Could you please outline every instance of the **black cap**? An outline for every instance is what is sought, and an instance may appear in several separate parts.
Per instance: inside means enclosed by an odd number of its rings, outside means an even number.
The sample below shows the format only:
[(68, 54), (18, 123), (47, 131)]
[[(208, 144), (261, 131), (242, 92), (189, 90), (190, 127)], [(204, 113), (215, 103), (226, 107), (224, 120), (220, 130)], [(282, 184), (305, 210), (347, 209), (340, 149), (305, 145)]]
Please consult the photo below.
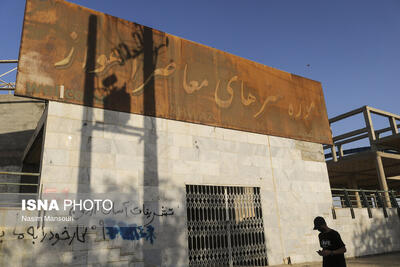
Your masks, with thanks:
[(326, 225), (326, 223), (323, 217), (318, 216), (318, 218), (317, 216), (314, 220), (314, 226), (313, 230), (317, 230), (320, 226), (325, 225)]

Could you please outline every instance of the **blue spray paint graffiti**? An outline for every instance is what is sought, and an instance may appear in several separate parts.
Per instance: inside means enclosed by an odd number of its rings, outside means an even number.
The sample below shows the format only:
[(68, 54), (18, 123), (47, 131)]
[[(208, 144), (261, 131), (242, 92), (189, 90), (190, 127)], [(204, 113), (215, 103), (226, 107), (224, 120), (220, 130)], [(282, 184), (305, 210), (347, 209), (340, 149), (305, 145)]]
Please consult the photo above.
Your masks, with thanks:
[(117, 239), (119, 235), (123, 240), (130, 240), (132, 241), (144, 239), (152, 244), (153, 244), (156, 237), (154, 232), (155, 228), (151, 225), (141, 226), (134, 224), (127, 225), (126, 223), (122, 222), (115, 223), (114, 221), (108, 220), (105, 227), (106, 233), (111, 240)]

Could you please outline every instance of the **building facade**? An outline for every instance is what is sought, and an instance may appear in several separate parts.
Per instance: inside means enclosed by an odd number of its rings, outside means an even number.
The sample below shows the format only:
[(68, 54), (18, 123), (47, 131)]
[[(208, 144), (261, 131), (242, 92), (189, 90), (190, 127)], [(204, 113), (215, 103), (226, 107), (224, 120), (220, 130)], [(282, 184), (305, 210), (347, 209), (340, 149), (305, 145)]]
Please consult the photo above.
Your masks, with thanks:
[[(1, 245), (2, 265), (12, 262), (24, 266), (85, 265), (126, 266), (259, 266), (318, 261), (318, 241), (312, 223), (315, 216), (324, 216), (329, 224), (347, 233), (344, 237), (350, 256), (372, 254), (380, 249), (393, 251), (400, 248), (399, 241), (392, 235), (400, 232), (395, 211), (389, 210), (390, 216), (377, 220), (386, 232), (378, 237), (369, 234), (370, 225), (361, 220), (350, 220), (338, 213), (336, 220), (332, 219), (332, 195), (322, 145), (332, 143), (321, 84), (317, 82), (259, 64), (133, 23), (128, 22), (61, 1), (46, 1), (28, 0), (18, 71), (16, 95), (46, 99), (46, 108), (25, 153), (23, 163), (39, 174), (36, 180), (21, 179), (21, 192), (33, 195), (36, 200), (49, 199), (53, 196), (59, 199), (110, 199), (121, 206), (120, 212), (115, 209), (98, 217), (91, 212), (87, 223), (77, 212), (68, 211), (72, 221), (52, 222), (48, 219), (24, 220), (22, 216), (42, 219), (52, 213), (37, 209), (22, 211), (19, 207), (1, 210), (2, 225), (6, 226)], [(385, 247), (360, 249), (359, 241), (376, 238), (385, 243)], [(356, 229), (367, 231), (363, 238), (356, 236)], [(37, 190), (25, 189), (29, 184), (35, 185)], [(44, 9), (48, 17), (39, 16)], [(59, 14), (68, 14), (68, 21)], [(68, 32), (69, 36), (58, 34)]]

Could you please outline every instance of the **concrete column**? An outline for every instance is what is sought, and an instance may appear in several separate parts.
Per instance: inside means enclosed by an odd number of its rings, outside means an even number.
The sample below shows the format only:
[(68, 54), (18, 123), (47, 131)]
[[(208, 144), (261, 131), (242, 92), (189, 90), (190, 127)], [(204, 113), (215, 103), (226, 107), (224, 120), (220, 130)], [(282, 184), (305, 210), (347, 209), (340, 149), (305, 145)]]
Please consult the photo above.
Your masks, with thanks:
[(375, 159), (379, 183), (380, 185), (380, 189), (386, 191), (384, 194), (384, 201), (386, 201), (387, 207), (391, 209), (391, 205), (390, 198), (389, 196), (387, 183), (384, 170), (381, 155), (380, 157), (377, 153), (376, 155), (376, 161)]
[[(358, 189), (358, 185), (356, 179), (357, 175), (356, 174), (352, 176), (349, 176), (348, 181), (348, 187), (352, 189)], [(360, 197), (359, 192), (355, 192), (355, 193), (357, 208), (362, 208), (362, 206)]]

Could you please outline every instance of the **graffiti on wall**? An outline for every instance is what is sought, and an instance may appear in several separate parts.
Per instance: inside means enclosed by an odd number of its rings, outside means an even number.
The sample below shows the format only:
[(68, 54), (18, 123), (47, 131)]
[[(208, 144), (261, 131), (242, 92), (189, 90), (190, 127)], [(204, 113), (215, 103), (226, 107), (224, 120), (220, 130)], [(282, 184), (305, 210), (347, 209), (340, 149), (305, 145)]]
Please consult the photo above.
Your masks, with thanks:
[(119, 237), (118, 236), (122, 238), (122, 240), (126, 240), (135, 241), (143, 239), (153, 244), (155, 238), (154, 227), (150, 224), (143, 226), (139, 226), (135, 224), (129, 224), (129, 225), (124, 222), (108, 221), (107, 224), (108, 226), (105, 227), (107, 235), (111, 241)]
[(162, 205), (161, 208), (155, 208), (159, 205), (154, 206), (143, 204), (139, 206), (132, 201), (125, 201), (118, 205), (119, 201), (113, 201), (112, 209), (95, 208), (87, 210), (81, 209), (73, 209), (73, 206), (66, 210), (62, 209), (54, 210), (42, 210), (40, 216), (30, 216), (34, 213), (23, 210), (16, 214), (16, 220), (9, 226), (0, 227), (0, 243), (9, 240), (31, 240), (33, 244), (48, 243), (52, 245), (63, 244), (71, 245), (76, 242), (85, 244), (88, 240), (88, 234), (96, 232), (97, 240), (110, 240), (143, 241), (152, 244), (156, 241), (156, 227), (163, 227), (159, 220), (154, 221), (155, 218), (163, 218), (167, 219), (174, 215), (175, 212), (173, 208)]
[(99, 230), (100, 234), (100, 240), (106, 241), (109, 240), (114, 240), (119, 238), (123, 240), (134, 241), (144, 240), (152, 244), (153, 244), (156, 238), (155, 229), (151, 224), (145, 225), (128, 224), (121, 221), (107, 220), (106, 222), (100, 219), (98, 225), (84, 226), (77, 225), (73, 226), (65, 226), (59, 231), (40, 226), (29, 225), (22, 229), (15, 227), (7, 233), (5, 229), (0, 229), (0, 243), (3, 243), (3, 241), (16, 239), (19, 240), (23, 240), (27, 239), (32, 241), (32, 244), (48, 243), (53, 246), (60, 244), (71, 246), (74, 242), (84, 243), (88, 241), (87, 235), (89, 230), (94, 231)]
[(95, 208), (87, 211), (83, 210), (74, 210), (72, 206), (69, 211), (69, 215), (75, 220), (83, 219), (85, 217), (91, 217), (98, 216), (102, 217), (113, 216), (113, 217), (118, 216), (126, 218), (130, 218), (140, 216), (146, 221), (144, 224), (145, 225), (152, 223), (155, 217), (165, 217), (169, 216), (174, 215), (174, 209), (162, 206), (160, 210), (156, 211), (152, 209), (144, 204), (140, 207), (133, 204), (134, 202), (124, 201), (121, 206), (113, 205), (112, 209), (108, 211), (100, 208), (98, 212)]

